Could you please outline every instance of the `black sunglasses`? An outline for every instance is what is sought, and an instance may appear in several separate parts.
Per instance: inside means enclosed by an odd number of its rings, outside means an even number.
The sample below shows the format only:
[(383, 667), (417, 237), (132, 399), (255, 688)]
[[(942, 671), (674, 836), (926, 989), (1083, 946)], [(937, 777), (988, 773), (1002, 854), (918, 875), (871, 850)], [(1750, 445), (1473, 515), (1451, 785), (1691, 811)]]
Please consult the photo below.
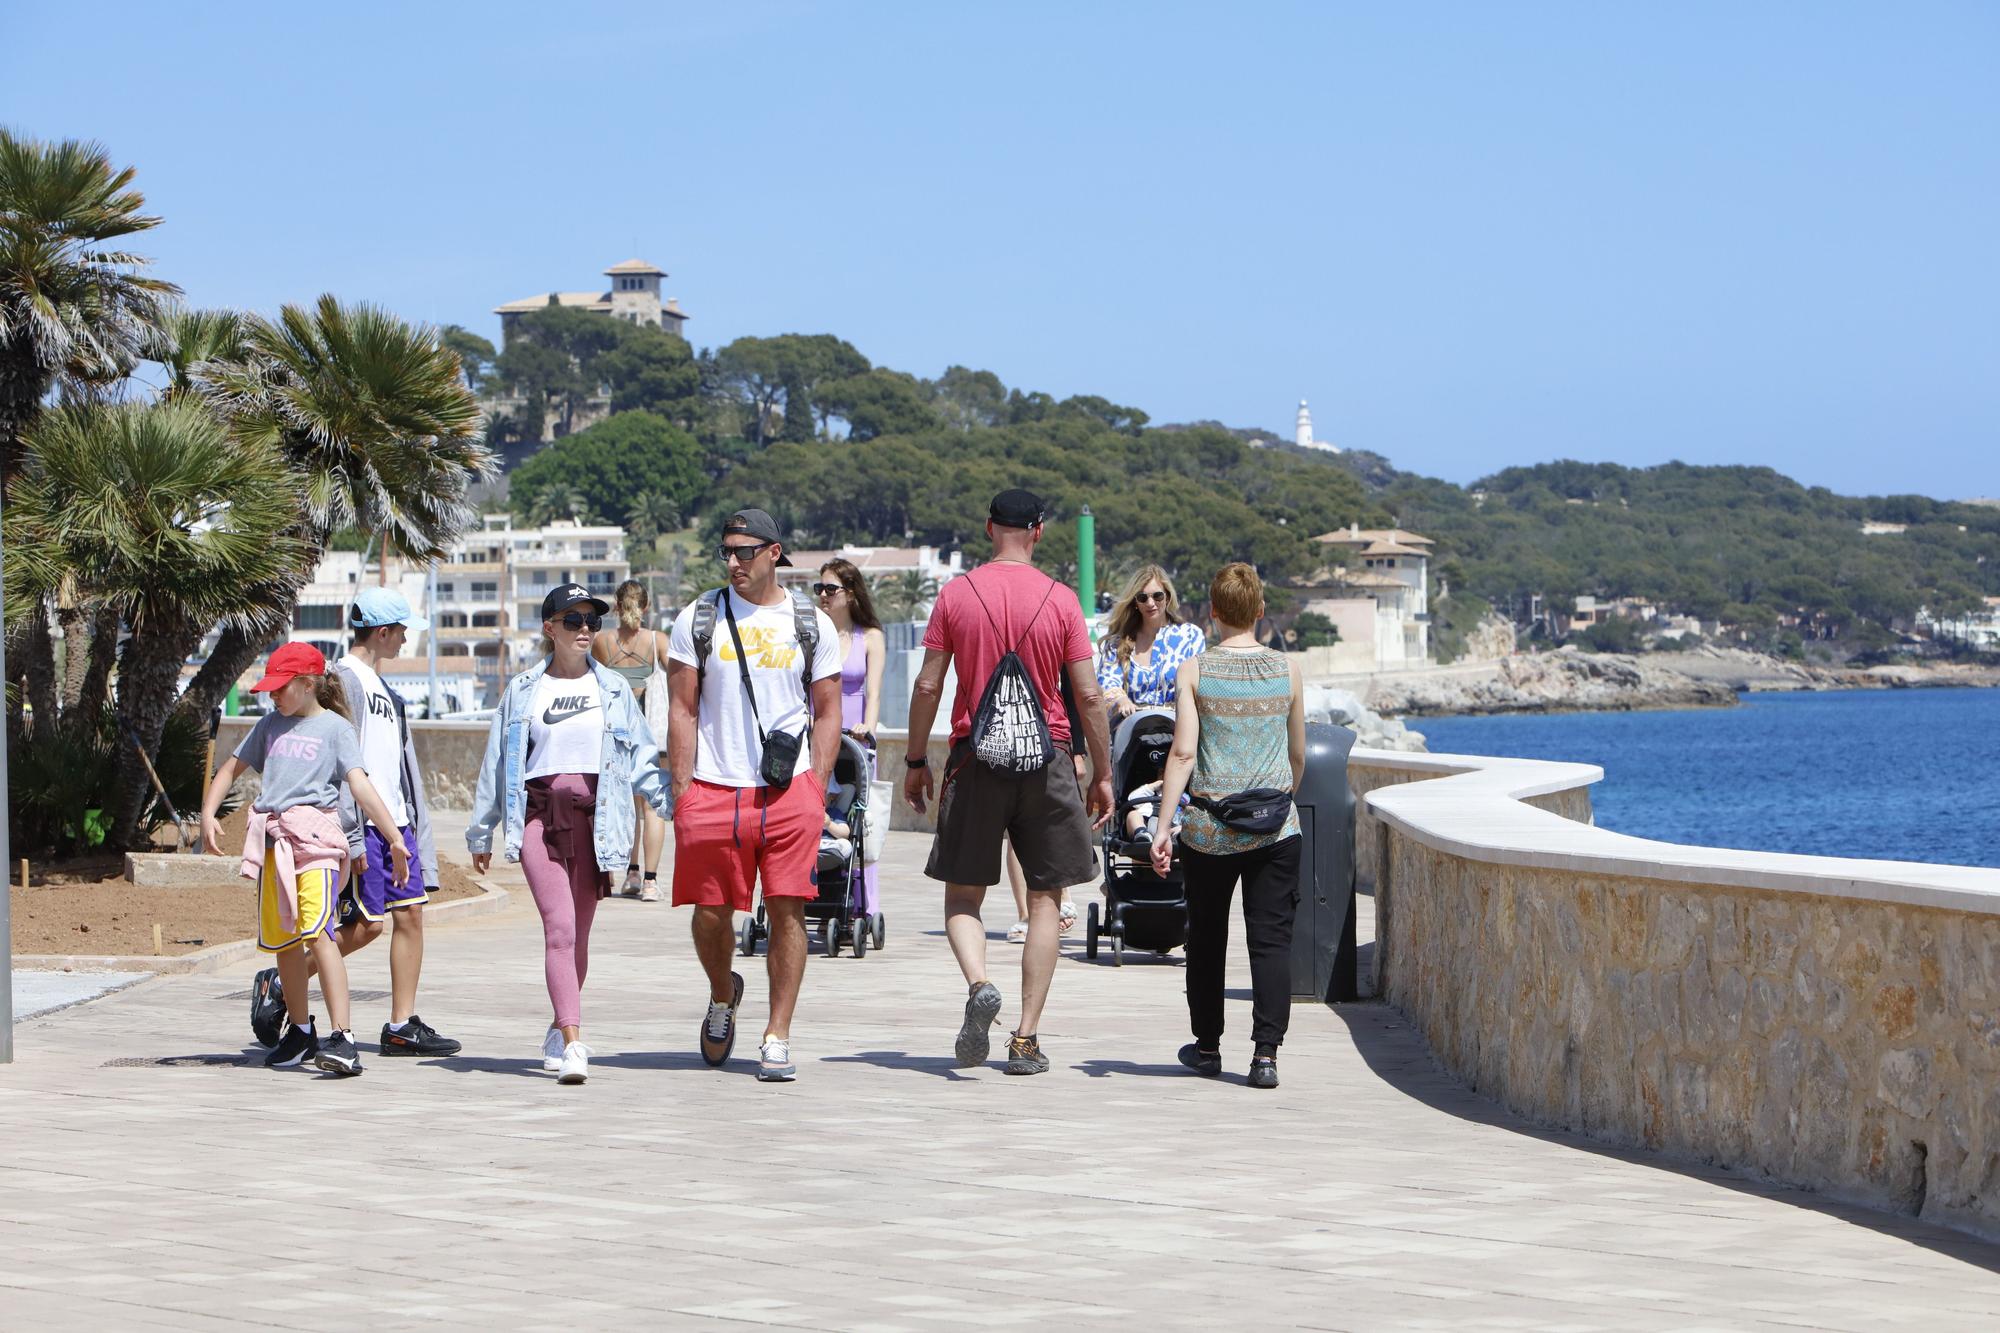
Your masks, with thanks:
[(1162, 592), (1141, 592), (1134, 595), (1135, 602), (1146, 603), (1151, 603), (1155, 601), (1166, 602), (1169, 598), (1169, 593)]
[(584, 613), (572, 611), (561, 616), (560, 623), (567, 630), (574, 631), (586, 628), (593, 632), (600, 630), (604, 616), (595, 612)]
[(753, 545), (723, 545), (716, 549), (718, 556), (725, 564), (732, 561), (747, 562), (776, 543), (764, 542)]
[(837, 583), (815, 583), (810, 586), (812, 592), (817, 596), (826, 596), (836, 592), (846, 592), (845, 584)]

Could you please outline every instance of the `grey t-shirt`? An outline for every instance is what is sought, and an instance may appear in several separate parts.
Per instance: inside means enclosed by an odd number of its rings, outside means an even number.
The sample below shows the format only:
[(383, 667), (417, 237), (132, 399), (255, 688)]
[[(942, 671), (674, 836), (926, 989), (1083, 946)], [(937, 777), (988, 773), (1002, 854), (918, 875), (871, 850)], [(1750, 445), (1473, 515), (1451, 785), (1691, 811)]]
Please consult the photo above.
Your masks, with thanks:
[(274, 713), (263, 716), (233, 754), (238, 760), (262, 774), (262, 790), (252, 808), (264, 813), (279, 813), (299, 804), (337, 810), (347, 772), (364, 767), (359, 737), (349, 721), (328, 709), (311, 717), (297, 718)]

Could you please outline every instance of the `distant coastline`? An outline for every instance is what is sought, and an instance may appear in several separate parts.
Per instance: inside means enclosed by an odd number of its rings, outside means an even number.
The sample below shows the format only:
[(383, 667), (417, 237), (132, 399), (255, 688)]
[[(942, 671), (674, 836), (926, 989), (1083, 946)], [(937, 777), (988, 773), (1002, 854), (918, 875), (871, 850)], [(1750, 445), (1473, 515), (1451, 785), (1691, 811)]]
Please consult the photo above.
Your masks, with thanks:
[(1325, 683), (1350, 691), (1385, 718), (1409, 718), (1731, 707), (1743, 693), (1834, 691), (1864, 689), (1989, 688), (2000, 686), (2000, 668), (1951, 665), (1894, 665), (1855, 670), (1808, 665), (1737, 649), (1711, 647), (1693, 651), (1636, 656), (1563, 649), (1419, 670), (1333, 678)]

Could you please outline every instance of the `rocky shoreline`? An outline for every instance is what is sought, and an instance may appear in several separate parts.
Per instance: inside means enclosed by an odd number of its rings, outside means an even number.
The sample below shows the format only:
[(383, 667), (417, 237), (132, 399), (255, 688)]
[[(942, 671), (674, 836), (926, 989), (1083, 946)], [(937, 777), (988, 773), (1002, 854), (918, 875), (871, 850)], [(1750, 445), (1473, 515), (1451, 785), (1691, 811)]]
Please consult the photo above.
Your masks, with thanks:
[(1865, 669), (1833, 668), (1790, 662), (1738, 649), (1706, 647), (1689, 652), (1630, 655), (1591, 653), (1570, 648), (1425, 671), (1379, 674), (1356, 690), (1365, 708), (1386, 718), (1585, 711), (1624, 711), (1734, 706), (1740, 693), (1785, 691), (2000, 686), (2000, 669), (1945, 664), (1884, 666)]

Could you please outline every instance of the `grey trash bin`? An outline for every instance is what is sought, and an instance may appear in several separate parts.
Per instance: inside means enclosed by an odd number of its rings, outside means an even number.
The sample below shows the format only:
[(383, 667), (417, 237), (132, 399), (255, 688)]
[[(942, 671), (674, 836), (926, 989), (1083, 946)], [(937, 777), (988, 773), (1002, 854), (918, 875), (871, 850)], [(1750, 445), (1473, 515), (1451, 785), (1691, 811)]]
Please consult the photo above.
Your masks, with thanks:
[(1345, 727), (1314, 722), (1306, 727), (1306, 761), (1296, 801), (1301, 826), (1300, 897), (1292, 944), (1292, 989), (1295, 997), (1309, 997), (1329, 1003), (1358, 999), (1354, 844), (1355, 802), (1347, 780), (1347, 763), (1356, 735)]

